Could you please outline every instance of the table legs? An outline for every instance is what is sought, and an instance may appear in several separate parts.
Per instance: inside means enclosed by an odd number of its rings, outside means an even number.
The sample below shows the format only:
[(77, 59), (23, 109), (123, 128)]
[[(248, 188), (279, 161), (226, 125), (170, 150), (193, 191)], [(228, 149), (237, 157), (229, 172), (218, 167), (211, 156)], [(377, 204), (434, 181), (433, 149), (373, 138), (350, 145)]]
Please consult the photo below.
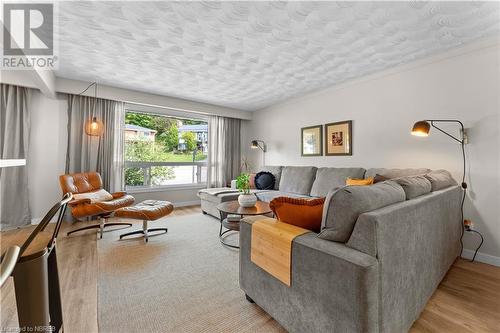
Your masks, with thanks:
[(241, 248), (238, 246), (229, 244), (224, 241), (224, 235), (231, 231), (235, 231), (237, 230), (228, 229), (224, 231), (223, 230), (223, 220), (228, 217), (226, 216), (229, 214), (223, 213), (225, 212), (220, 211), (220, 221), (219, 238), (220, 242), (225, 246), (236, 249), (237, 249)]

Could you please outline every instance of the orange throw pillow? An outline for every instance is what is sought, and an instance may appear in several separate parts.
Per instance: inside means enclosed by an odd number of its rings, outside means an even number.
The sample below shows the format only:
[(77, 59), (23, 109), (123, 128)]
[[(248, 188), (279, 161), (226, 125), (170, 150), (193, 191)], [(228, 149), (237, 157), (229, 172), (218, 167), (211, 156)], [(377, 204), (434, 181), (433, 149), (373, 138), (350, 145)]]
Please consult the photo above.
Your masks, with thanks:
[(319, 233), (321, 228), (322, 215), (325, 198), (309, 199), (301, 198), (277, 197), (270, 202), (270, 207), (279, 221), (293, 225)]
[(374, 184), (374, 179), (373, 177), (369, 177), (365, 179), (361, 179), (347, 178), (346, 181), (346, 185), (355, 186), (371, 185)]

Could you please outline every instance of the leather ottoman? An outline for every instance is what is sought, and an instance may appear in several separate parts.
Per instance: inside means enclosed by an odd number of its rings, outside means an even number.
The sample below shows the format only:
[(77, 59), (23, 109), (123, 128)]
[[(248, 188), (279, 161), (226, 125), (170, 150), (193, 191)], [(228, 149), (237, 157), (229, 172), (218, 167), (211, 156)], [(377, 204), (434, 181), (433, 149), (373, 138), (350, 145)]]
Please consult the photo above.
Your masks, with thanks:
[(162, 231), (165, 233), (169, 230), (166, 228), (148, 228), (148, 222), (156, 220), (168, 215), (172, 212), (174, 208), (172, 203), (167, 201), (151, 200), (145, 200), (133, 206), (125, 207), (116, 210), (114, 216), (144, 221), (142, 230), (138, 230), (120, 235), (120, 239), (127, 236), (137, 234), (143, 234), (145, 242), (148, 242), (148, 232)]

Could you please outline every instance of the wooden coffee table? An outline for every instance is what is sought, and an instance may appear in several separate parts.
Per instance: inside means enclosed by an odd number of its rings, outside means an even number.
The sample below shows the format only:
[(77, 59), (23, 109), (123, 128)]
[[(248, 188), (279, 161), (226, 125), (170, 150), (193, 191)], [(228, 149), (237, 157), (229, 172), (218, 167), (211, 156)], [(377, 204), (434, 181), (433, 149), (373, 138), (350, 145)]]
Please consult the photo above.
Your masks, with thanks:
[[(272, 211), (268, 203), (260, 201), (257, 201), (256, 205), (252, 207), (241, 207), (237, 201), (229, 201), (219, 204), (217, 207), (220, 213), (220, 222), (221, 222), (219, 234), (219, 239), (222, 244), (229, 247), (239, 249), (239, 246), (233, 245), (226, 243), (223, 239), (225, 234), (231, 231), (240, 231), (240, 222), (231, 222), (227, 221), (227, 216), (230, 214), (235, 215), (246, 216), (260, 215), (272, 213)], [(228, 230), (222, 231), (223, 227)]]

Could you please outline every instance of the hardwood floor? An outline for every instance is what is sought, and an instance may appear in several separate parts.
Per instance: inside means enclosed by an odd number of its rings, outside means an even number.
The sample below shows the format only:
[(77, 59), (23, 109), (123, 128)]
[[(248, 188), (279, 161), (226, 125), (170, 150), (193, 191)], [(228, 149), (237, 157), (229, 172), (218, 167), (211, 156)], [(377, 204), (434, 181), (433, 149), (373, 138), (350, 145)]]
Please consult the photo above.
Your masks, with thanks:
[(443, 280), (427, 304), (419, 319), (414, 324), (410, 331), (411, 333), (430, 332), (500, 332), (500, 267), (485, 264), (476, 262), (472, 263), (464, 260), (457, 260)]
[[(98, 332), (97, 318), (97, 239), (95, 230), (86, 231), (66, 237), (66, 232), (75, 228), (82, 226), (88, 222), (80, 222), (72, 224), (64, 222), (57, 240), (57, 253), (63, 312), (64, 326), (65, 332)], [(0, 290), (1, 299), (0, 318), (0, 331), (17, 327), (18, 324), (13, 279), (9, 280)], [(10, 246), (16, 244), (21, 245), (35, 227), (33, 225), (23, 228), (0, 233), (2, 254)], [(53, 231), (54, 224), (49, 224), (46, 230)]]
[[(500, 268), (476, 262), (472, 263), (462, 260), (457, 260), (427, 304), (419, 319), (415, 322), (410, 331), (411, 333), (438, 332), (499, 332), (500, 322)], [(97, 240), (96, 231), (89, 231), (66, 237), (66, 232), (78, 226), (81, 222), (77, 224), (64, 223), (57, 241), (59, 270), (63, 302), (63, 311), (65, 332), (98, 332), (97, 313)], [(13, 284), (11, 279), (1, 289), (0, 330), (18, 325)], [(22, 243), (33, 227), (24, 228), (0, 233), (1, 248), (2, 254), (9, 245)], [(182, 216), (201, 213), (199, 206), (175, 208), (171, 216)]]

